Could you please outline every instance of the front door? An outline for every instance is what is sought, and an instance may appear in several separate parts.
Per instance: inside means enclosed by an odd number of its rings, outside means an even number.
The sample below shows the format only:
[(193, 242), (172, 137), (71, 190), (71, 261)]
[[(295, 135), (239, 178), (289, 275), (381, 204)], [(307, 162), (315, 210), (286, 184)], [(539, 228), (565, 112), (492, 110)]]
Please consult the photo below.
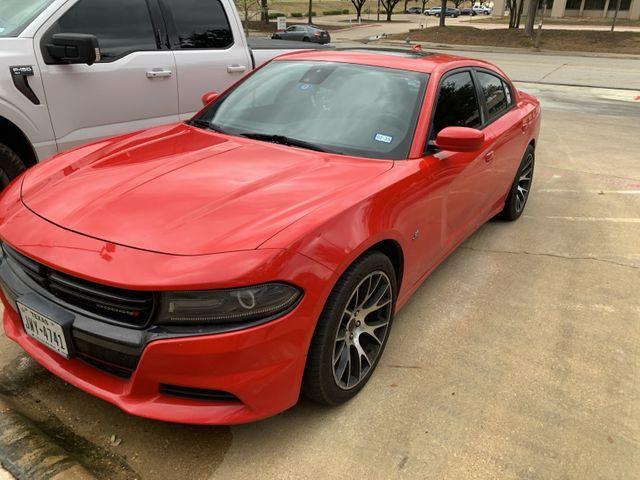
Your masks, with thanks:
[[(439, 176), (451, 179), (443, 203), (442, 243), (445, 248), (459, 240), (471, 230), (476, 228), (488, 199), (491, 187), (487, 181), (491, 172), (491, 157), (486, 157), (491, 139), (487, 139), (485, 147), (476, 152), (438, 152), (439, 164), (435, 167)], [(435, 140), (437, 133), (445, 127), (458, 126), (473, 128), (481, 128), (483, 122), (477, 93), (470, 70), (458, 70), (444, 76), (440, 85), (431, 131), (431, 140)]]
[[(163, 27), (152, 19), (152, 4), (144, 0), (79, 0), (64, 10), (59, 12), (43, 26), (34, 39), (48, 107), (59, 150), (107, 136), (179, 120), (176, 69), (173, 53), (167, 48), (162, 50)], [(82, 33), (96, 35), (101, 52), (101, 60), (90, 66), (78, 64), (68, 65), (55, 63), (48, 55), (45, 45), (54, 33)]]
[(201, 97), (206, 92), (222, 92), (251, 70), (251, 60), (244, 36), (234, 16), (227, 16), (226, 11), (231, 12), (235, 11), (235, 5), (229, 0), (160, 0), (169, 30), (177, 67), (179, 100), (179, 109), (182, 120), (187, 119), (202, 108)]

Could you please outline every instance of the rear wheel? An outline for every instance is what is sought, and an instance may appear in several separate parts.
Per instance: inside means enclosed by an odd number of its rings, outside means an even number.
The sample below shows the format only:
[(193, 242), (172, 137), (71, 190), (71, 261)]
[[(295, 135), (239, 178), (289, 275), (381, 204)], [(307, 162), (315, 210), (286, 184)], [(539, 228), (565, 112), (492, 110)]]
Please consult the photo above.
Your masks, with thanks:
[(4, 144), (0, 142), (0, 190), (5, 188), (13, 179), (26, 169), (25, 165), (14, 151)]
[(301, 40), (304, 42), (310, 42), (310, 41), (309, 37), (305, 37)]
[(504, 208), (500, 214), (500, 217), (506, 220), (511, 221), (518, 219), (522, 214), (526, 205), (532, 184), (535, 160), (535, 152), (533, 146), (529, 145), (526, 150), (505, 203)]
[(340, 278), (329, 297), (317, 325), (309, 350), (302, 389), (306, 396), (320, 403), (336, 405), (351, 399), (363, 388), (375, 369), (385, 347), (392, 321), (397, 291), (395, 271), (388, 257), (376, 250), (356, 260)]

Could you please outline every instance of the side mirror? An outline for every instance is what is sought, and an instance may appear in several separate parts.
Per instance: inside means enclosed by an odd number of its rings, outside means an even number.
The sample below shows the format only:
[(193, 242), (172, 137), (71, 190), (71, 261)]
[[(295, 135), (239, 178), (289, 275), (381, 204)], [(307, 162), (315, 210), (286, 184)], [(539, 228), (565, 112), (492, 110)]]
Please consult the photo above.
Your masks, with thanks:
[(438, 133), (434, 144), (438, 149), (457, 152), (468, 152), (480, 150), (484, 144), (485, 136), (483, 132), (476, 129), (464, 127), (446, 127)]
[(206, 106), (210, 104), (218, 98), (219, 94), (215, 92), (208, 92), (204, 94), (203, 94), (201, 98), (203, 105)]
[(63, 33), (53, 34), (51, 43), (45, 45), (49, 55), (59, 63), (70, 64), (84, 64), (91, 65), (97, 61), (100, 61), (101, 57), (98, 41), (95, 35), (87, 34)]

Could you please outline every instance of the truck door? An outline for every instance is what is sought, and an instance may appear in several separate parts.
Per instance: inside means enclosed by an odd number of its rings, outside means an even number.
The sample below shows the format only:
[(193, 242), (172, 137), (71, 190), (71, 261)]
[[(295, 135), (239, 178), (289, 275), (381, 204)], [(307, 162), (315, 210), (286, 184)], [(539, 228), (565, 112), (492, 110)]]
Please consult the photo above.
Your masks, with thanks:
[(170, 37), (177, 67), (180, 116), (182, 120), (189, 118), (196, 112), (202, 108), (201, 97), (204, 93), (214, 91), (220, 93), (241, 78), (243, 74), (251, 70), (251, 60), (245, 38), (233, 3), (229, 0), (160, 0)]
[[(48, 106), (59, 150), (107, 136), (179, 120), (176, 70), (175, 59), (166, 42), (167, 33), (162, 21), (159, 8), (155, 0), (79, 0), (67, 4), (52, 16), (37, 33), (34, 40)], [(80, 64), (60, 64), (48, 54), (46, 47), (54, 33), (80, 33), (96, 35), (100, 47), (101, 59), (92, 65)]]

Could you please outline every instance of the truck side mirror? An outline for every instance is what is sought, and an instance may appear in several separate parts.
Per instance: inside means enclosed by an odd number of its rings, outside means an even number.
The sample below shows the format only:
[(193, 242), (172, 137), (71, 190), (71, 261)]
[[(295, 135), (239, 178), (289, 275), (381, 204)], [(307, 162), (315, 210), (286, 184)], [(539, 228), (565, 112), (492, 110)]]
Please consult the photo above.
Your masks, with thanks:
[(97, 39), (95, 35), (88, 34), (68, 33), (57, 33), (52, 36), (51, 43), (46, 44), (46, 48), (49, 55), (59, 63), (70, 64), (84, 64), (91, 65), (101, 59), (100, 51)]

